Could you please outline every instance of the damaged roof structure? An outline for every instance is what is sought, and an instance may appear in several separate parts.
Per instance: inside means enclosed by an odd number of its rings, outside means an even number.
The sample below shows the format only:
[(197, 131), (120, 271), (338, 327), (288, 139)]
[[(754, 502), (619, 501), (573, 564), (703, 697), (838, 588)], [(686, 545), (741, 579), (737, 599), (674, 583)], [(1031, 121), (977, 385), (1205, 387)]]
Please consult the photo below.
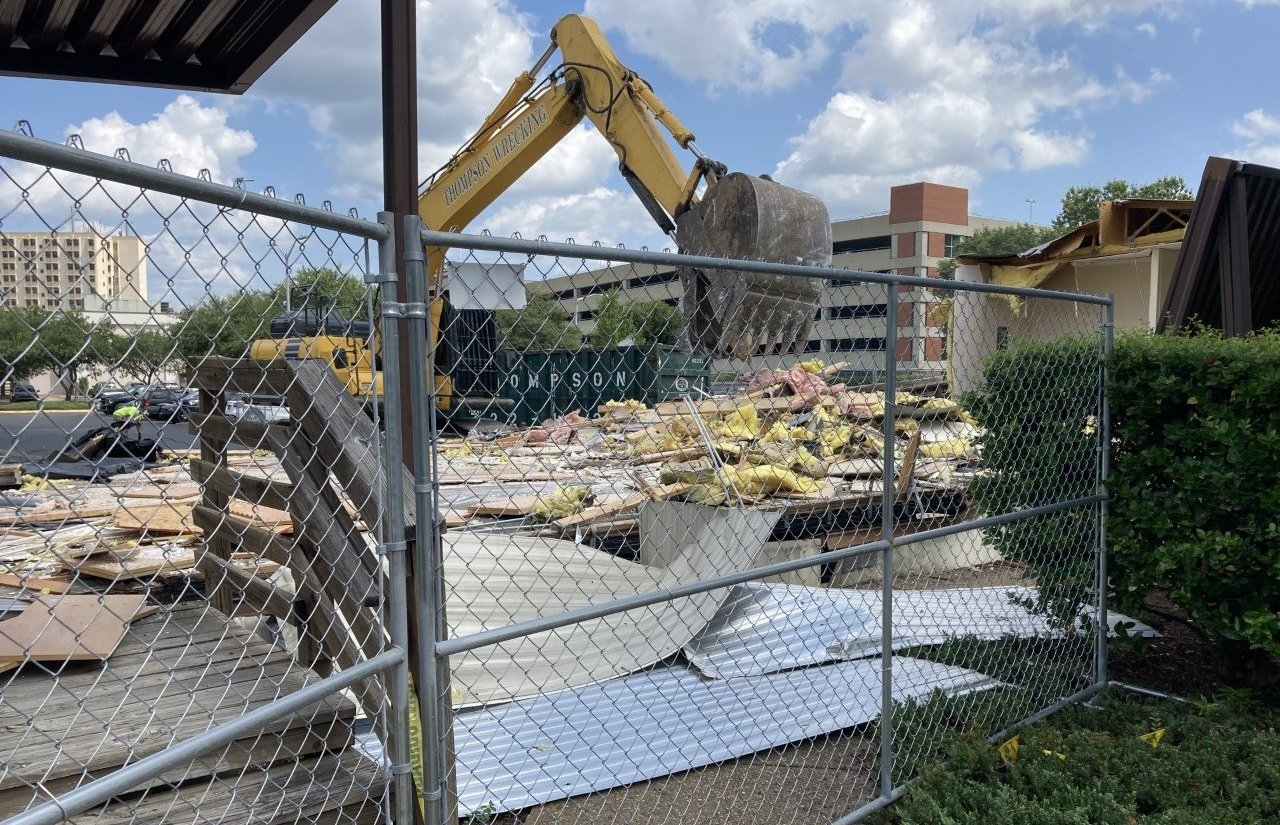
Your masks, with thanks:
[(1178, 327), (1193, 319), (1222, 331), (1226, 336), (1239, 336), (1280, 322), (1280, 280), (1276, 276), (1280, 261), (1280, 169), (1213, 156), (1207, 161), (1184, 241), (1161, 311), (1157, 329)]

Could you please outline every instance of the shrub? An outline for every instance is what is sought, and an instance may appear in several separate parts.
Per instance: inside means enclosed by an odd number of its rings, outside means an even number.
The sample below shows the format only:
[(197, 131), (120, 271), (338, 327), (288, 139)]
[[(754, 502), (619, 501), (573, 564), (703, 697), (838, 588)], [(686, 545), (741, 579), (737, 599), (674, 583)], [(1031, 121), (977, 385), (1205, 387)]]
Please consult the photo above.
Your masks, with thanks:
[(1247, 649), (1280, 658), (1280, 430), (1280, 335), (1273, 333), (1224, 340), (1211, 331), (1175, 336), (1123, 335), (1116, 343), (1111, 391), (1115, 444), (1112, 475), (1111, 566), (1117, 609), (1136, 608), (1149, 590), (1163, 590), (1201, 628), (1221, 640), (1230, 664)]
[[(1227, 664), (1239, 665), (1246, 651), (1280, 657), (1280, 340), (1274, 333), (1224, 340), (1211, 331), (1177, 335), (1122, 334), (1116, 338), (1109, 385), (1113, 440), (1109, 531), (1112, 607), (1139, 611), (1148, 592), (1162, 590), (1204, 631), (1221, 642)], [(973, 496), (984, 513), (996, 513), (1088, 495), (1094, 491), (1095, 439), (1090, 417), (1096, 406), (1097, 340), (1084, 338), (1016, 345), (992, 357), (986, 367), (985, 387), (967, 401), (987, 432), (982, 439), (985, 473), (974, 482)], [(1024, 562), (1041, 587), (1036, 607), (1060, 622), (1069, 621), (1075, 606), (1092, 594), (1094, 514), (1084, 508), (1013, 524), (993, 532), (992, 539), (1008, 559)]]
[[(995, 354), (986, 364), (983, 389), (964, 400), (986, 432), (980, 439), (984, 470), (973, 482), (970, 489), (983, 515), (995, 515), (1094, 495), (1097, 490), (1097, 425), (1096, 416), (1101, 376), (1101, 348), (1098, 338), (1066, 338), (1050, 343), (1019, 343)], [(1023, 563), (1039, 585), (1034, 607), (1061, 627), (1072, 627), (1082, 603), (1088, 601), (1093, 590), (1097, 508), (1081, 507), (1011, 523), (987, 531), (987, 538), (1009, 560)]]

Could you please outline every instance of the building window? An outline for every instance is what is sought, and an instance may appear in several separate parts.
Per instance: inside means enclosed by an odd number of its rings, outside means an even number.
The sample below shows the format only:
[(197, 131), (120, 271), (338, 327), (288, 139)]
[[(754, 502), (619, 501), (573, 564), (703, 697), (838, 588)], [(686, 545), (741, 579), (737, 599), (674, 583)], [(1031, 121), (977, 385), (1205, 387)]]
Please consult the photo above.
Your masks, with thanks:
[(836, 352), (843, 351), (866, 352), (876, 352), (885, 350), (885, 339), (881, 337), (869, 337), (865, 338), (850, 338), (828, 339), (827, 344), (829, 351)]
[(887, 317), (888, 307), (884, 302), (877, 304), (863, 304), (833, 307), (828, 309), (828, 318), (832, 320), (844, 320), (864, 318), (882, 318)]
[(821, 351), (821, 340), (809, 340), (805, 342), (803, 350), (806, 353), (815, 353)]
[(585, 321), (592, 320), (595, 316), (595, 311), (591, 310), (583, 310), (578, 313), (577, 318), (580, 321)]
[(83, 309), (84, 305), (84, 301), (81, 299), (71, 299), (69, 302), (70, 306), (75, 309)]
[(617, 287), (617, 283), (598, 283), (579, 288), (577, 292), (578, 296), (583, 297), (602, 293)]
[[(572, 300), (575, 296), (575, 290), (571, 288), (570, 289), (558, 291), (552, 293), (557, 300)], [(90, 268), (92, 271), (92, 264)]]
[(943, 257), (950, 258), (955, 256), (956, 252), (956, 247), (960, 240), (963, 236), (952, 234), (944, 234), (944, 252)]
[(626, 283), (627, 287), (632, 289), (675, 282), (679, 280), (678, 274), (674, 271), (667, 271), (629, 279)]
[(822, 319), (823, 315), (823, 309), (820, 307), (815, 310), (815, 313), (813, 319), (814, 321), (818, 321)]
[(832, 255), (890, 249), (891, 244), (891, 235), (879, 236), (833, 242), (832, 249)]

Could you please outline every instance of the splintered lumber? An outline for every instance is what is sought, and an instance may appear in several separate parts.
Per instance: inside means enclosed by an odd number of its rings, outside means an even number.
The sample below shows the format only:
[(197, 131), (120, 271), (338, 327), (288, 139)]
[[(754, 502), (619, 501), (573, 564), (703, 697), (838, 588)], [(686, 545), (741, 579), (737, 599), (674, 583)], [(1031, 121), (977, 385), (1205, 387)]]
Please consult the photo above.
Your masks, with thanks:
[(464, 511), (465, 515), (469, 517), (516, 517), (530, 514), (542, 497), (535, 495), (516, 495), (508, 498), (486, 500), (467, 506)]
[(228, 503), (228, 512), (232, 514), (255, 524), (285, 535), (292, 534), (294, 527), (293, 521), (289, 513), (283, 510), (247, 502), (232, 497)]
[(705, 445), (698, 444), (693, 446), (640, 455), (635, 460), (639, 463), (649, 464), (670, 461), (676, 462), (696, 459), (706, 455), (707, 449)]
[(114, 511), (113, 523), (115, 527), (140, 531), (152, 535), (199, 535), (203, 532), (191, 519), (193, 505), (188, 503), (178, 504), (165, 503), (154, 505), (137, 505), (127, 504)]
[(60, 595), (37, 597), (31, 606), (17, 617), (0, 622), (0, 661), (16, 662), (32, 661), (55, 662), (104, 660), (110, 657), (124, 635), (128, 622), (153, 612), (156, 608), (145, 608), (146, 595)]
[(24, 578), (5, 572), (0, 572), (0, 585), (22, 588), (35, 592), (46, 591), (55, 594), (65, 593), (70, 585), (68, 581), (56, 579), (43, 578), (32, 576)]
[(921, 439), (921, 432), (917, 429), (911, 434), (904, 452), (904, 457), (895, 486), (895, 497), (900, 497), (906, 494), (910, 488)]
[(195, 548), (168, 545), (143, 545), (123, 551), (94, 554), (79, 561), (74, 568), (78, 573), (112, 581), (152, 577), (160, 573), (181, 571), (196, 567)]
[(687, 493), (695, 486), (690, 483), (674, 483), (655, 488), (653, 491), (642, 491), (626, 497), (587, 508), (578, 513), (550, 522), (554, 527), (567, 528), (589, 523), (637, 508), (650, 501), (661, 501)]
[(14, 513), (0, 514), (0, 526), (20, 523), (30, 525), (41, 525), (60, 524), (67, 521), (76, 521), (107, 517), (116, 513), (117, 507), (103, 507), (84, 507), (68, 509), (52, 509), (37, 513), (32, 511)]

